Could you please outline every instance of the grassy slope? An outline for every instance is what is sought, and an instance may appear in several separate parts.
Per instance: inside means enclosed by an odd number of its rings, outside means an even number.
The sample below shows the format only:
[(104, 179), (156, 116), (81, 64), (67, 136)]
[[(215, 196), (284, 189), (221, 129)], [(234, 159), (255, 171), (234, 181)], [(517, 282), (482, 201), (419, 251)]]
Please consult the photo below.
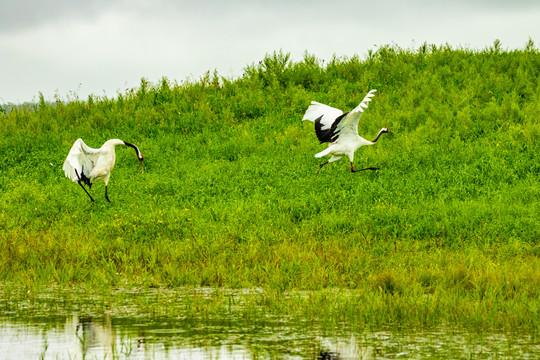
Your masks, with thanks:
[[(302, 62), (293, 63), (282, 52), (267, 56), (261, 64), (246, 67), (244, 77), (233, 81), (209, 75), (196, 82), (150, 84), (142, 79), (141, 86), (112, 99), (91, 97), (47, 104), (43, 99), (32, 109), (0, 114), (0, 281), (28, 286), (80, 284), (109, 285), (262, 287), (276, 290), (339, 288), (359, 289), (373, 307), (365, 312), (377, 315), (376, 307), (394, 321), (397, 313), (419, 318), (433, 312), (450, 319), (449, 313), (493, 319), (513, 314), (516, 323), (531, 323), (539, 307), (536, 300), (540, 295), (539, 222), (540, 204), (540, 120), (540, 55), (531, 47), (523, 51), (501, 51), (497, 44), (481, 52), (424, 45), (415, 51), (383, 46), (366, 59), (334, 59), (326, 65), (307, 54)], [(372, 87), (379, 90), (360, 124), (360, 134), (370, 139), (385, 125), (396, 133), (356, 152), (356, 167), (379, 166), (382, 171), (350, 174), (347, 159), (328, 165), (314, 177), (319, 161), (312, 156), (324, 148), (315, 138), (312, 124), (300, 120), (311, 99), (346, 110), (355, 106)], [(104, 183), (96, 183), (92, 190), (97, 202), (92, 206), (80, 188), (63, 177), (61, 166), (73, 141), (80, 137), (93, 148), (113, 137), (137, 144), (145, 157), (145, 173), (141, 175), (132, 149), (117, 147), (117, 164), (108, 187), (112, 205), (103, 199)]]

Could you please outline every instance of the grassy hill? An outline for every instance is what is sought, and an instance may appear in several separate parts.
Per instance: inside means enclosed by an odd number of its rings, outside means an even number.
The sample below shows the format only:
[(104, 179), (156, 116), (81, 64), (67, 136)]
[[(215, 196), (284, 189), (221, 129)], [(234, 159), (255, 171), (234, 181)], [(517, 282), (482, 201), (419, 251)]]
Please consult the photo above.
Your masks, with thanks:
[[(499, 43), (480, 51), (423, 44), (418, 50), (382, 45), (365, 58), (334, 58), (326, 63), (307, 53), (302, 61), (295, 62), (282, 52), (267, 55), (260, 63), (247, 66), (242, 77), (230, 80), (209, 72), (198, 81), (142, 80), (140, 86), (112, 98), (98, 97), (58, 99), (49, 104), (41, 94), (39, 104), (0, 112), (0, 282), (23, 287), (84, 284), (92, 286), (166, 286), (258, 287), (277, 291), (334, 288), (358, 290), (377, 309), (393, 319), (397, 307), (413, 317), (434, 313), (471, 314), (501, 322), (513, 313), (516, 323), (535, 323), (540, 293), (540, 119), (540, 55), (531, 40), (524, 50), (502, 50)], [(396, 133), (356, 152), (355, 167), (378, 166), (381, 171), (351, 173), (346, 158), (326, 166), (315, 176), (320, 160), (312, 156), (326, 147), (317, 142), (312, 123), (300, 121), (312, 99), (347, 111), (356, 106), (370, 89), (378, 89), (358, 128), (360, 135), (371, 140), (384, 125)], [(77, 137), (96, 148), (112, 137), (135, 143), (146, 158), (144, 175), (131, 148), (116, 147), (117, 161), (109, 186), (110, 204), (105, 200), (103, 182), (93, 185), (94, 205), (76, 184), (63, 177), (62, 163)]]

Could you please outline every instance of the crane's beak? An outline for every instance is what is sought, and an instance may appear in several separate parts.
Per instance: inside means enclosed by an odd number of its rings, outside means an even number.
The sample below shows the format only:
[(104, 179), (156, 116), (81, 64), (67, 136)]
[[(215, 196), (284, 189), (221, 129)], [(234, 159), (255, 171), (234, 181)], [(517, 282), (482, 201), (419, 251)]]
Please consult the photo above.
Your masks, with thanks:
[(144, 173), (143, 159), (141, 159), (139, 160), (141, 169), (141, 173)]

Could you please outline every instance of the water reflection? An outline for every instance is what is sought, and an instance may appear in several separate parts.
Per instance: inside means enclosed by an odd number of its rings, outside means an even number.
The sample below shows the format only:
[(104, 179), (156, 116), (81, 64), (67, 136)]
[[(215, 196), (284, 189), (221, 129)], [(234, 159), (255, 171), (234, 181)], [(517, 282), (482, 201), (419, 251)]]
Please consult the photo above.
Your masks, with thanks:
[(77, 295), (72, 302), (50, 298), (42, 299), (31, 304), (11, 304), (0, 306), (0, 359), (190, 359), (404, 359), (433, 357), (464, 358), (535, 358), (540, 351), (540, 346), (532, 334), (509, 334), (493, 332), (477, 335), (447, 325), (428, 328), (404, 329), (394, 326), (358, 329), (339, 324), (324, 326), (313, 319), (293, 319), (270, 314), (259, 313), (256, 318), (247, 318), (238, 313), (225, 311), (220, 315), (199, 313), (196, 317), (177, 309), (185, 306), (186, 298), (165, 299), (164, 314), (153, 308), (156, 298), (149, 298), (144, 308), (148, 313), (128, 309), (131, 303), (127, 300), (119, 305), (106, 304), (95, 300), (83, 302)]

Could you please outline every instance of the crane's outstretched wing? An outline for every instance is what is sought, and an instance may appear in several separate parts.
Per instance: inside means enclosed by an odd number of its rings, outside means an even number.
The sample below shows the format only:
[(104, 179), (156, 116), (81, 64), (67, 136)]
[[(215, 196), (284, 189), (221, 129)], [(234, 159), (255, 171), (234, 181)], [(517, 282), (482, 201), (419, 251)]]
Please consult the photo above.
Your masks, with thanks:
[(65, 172), (65, 176), (76, 182), (85, 178), (87, 179), (96, 162), (99, 155), (99, 149), (95, 149), (88, 147), (80, 138), (75, 141), (63, 165), (63, 171)]
[(364, 111), (368, 106), (369, 102), (371, 101), (374, 96), (374, 94), (377, 90), (374, 89), (368, 92), (368, 93), (356, 108), (347, 113), (343, 120), (337, 125), (336, 131), (340, 133), (340, 135), (344, 136), (353, 135), (358, 135), (358, 124), (361, 117)]
[(343, 111), (318, 102), (312, 101), (311, 104), (306, 111), (302, 120), (308, 120), (314, 122), (315, 124), (316, 135), (321, 143), (328, 142), (332, 142), (336, 140), (339, 132), (337, 129), (339, 123), (343, 117)]
[(315, 101), (312, 101), (311, 104), (306, 111), (302, 120), (309, 120), (314, 122), (321, 117), (321, 122), (324, 127), (329, 128), (333, 125), (332, 124), (336, 118), (343, 114), (343, 111)]

